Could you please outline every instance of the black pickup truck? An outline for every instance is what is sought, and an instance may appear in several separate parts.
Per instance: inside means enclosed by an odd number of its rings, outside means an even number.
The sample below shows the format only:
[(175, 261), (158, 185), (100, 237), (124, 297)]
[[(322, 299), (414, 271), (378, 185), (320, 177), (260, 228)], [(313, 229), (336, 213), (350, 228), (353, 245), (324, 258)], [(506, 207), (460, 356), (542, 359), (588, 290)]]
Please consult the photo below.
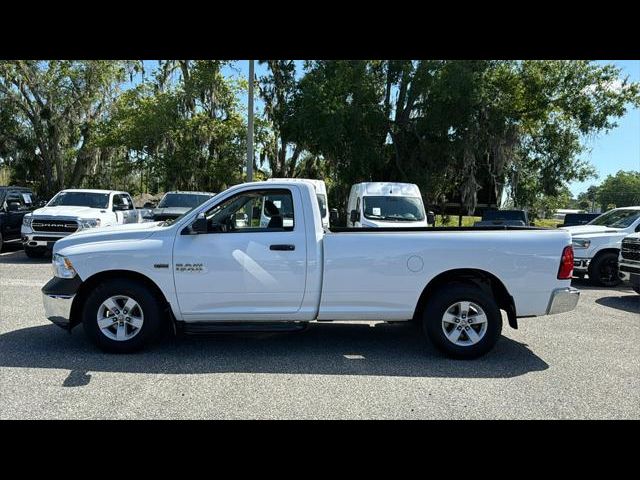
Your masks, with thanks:
[(21, 227), (24, 215), (37, 208), (37, 203), (36, 198), (31, 189), (23, 187), (9, 186), (0, 186), (0, 252), (4, 243), (15, 241), (20, 241), (21, 235)]
[(475, 222), (474, 226), (497, 226), (501, 225), (516, 226), (528, 226), (530, 225), (526, 211), (520, 210), (487, 210), (483, 212), (482, 221)]

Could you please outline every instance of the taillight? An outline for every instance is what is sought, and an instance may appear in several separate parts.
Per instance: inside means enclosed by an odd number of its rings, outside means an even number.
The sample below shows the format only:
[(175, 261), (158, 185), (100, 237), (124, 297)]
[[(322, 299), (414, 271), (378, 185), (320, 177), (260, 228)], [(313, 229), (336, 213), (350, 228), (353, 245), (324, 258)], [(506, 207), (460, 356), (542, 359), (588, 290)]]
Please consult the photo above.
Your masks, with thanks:
[(562, 254), (560, 265), (558, 273), (557, 278), (563, 280), (572, 278), (574, 262), (574, 255), (572, 245), (564, 247)]

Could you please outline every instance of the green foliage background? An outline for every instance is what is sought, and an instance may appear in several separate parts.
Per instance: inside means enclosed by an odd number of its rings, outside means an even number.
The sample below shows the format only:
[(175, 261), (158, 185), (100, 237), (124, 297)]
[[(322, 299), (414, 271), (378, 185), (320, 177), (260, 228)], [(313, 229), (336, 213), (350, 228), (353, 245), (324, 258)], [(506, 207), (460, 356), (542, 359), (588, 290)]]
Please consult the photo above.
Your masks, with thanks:
[[(343, 208), (350, 184), (361, 181), (406, 181), (419, 184), (428, 204), (436, 206), (452, 201), (462, 201), (469, 214), (488, 193), (499, 199), (507, 191), (511, 205), (546, 213), (571, 202), (566, 183), (593, 177), (593, 168), (581, 159), (586, 137), (610, 130), (630, 106), (640, 106), (640, 87), (624, 78), (618, 68), (589, 61), (401, 60), (305, 61), (301, 73), (293, 60), (263, 60), (267, 73), (257, 80), (257, 92), (264, 104), (264, 113), (256, 119), (256, 177), (283, 176), (323, 178), (329, 185), (331, 205)], [(123, 188), (135, 193), (180, 189), (219, 191), (243, 180), (246, 149), (246, 112), (239, 98), (246, 95), (247, 81), (227, 77), (221, 72), (234, 61), (198, 60), (161, 60), (152, 72), (145, 72), (141, 61), (28, 61), (0, 61), (0, 167), (10, 172), (12, 183), (32, 185), (43, 197), (69, 187)], [(595, 202), (619, 205), (632, 200), (637, 183), (637, 171), (618, 176), (574, 202), (593, 206)], [(135, 87), (124, 89), (135, 75), (144, 72), (144, 81)]]

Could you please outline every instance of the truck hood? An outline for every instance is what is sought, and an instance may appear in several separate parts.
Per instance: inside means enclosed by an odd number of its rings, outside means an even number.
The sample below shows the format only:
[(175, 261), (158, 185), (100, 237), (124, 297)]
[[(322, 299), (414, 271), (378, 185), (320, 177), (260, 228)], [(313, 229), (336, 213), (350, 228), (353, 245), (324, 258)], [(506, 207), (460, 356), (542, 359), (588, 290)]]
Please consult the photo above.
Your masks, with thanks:
[(624, 230), (605, 226), (589, 225), (582, 225), (578, 226), (560, 227), (565, 230), (571, 233), (572, 236), (578, 236), (581, 238), (587, 235), (615, 234), (624, 234)]
[(367, 219), (363, 217), (361, 221), (362, 226), (366, 228), (396, 228), (419, 227), (427, 227), (428, 225), (427, 220), (419, 221), (387, 221)]
[(107, 209), (101, 209), (79, 206), (54, 206), (50, 207), (43, 207), (32, 212), (33, 217), (41, 216), (54, 217), (64, 217), (87, 218), (100, 218), (102, 214), (107, 213)]
[(160, 227), (160, 222), (146, 222), (144, 223), (139, 223), (118, 225), (94, 228), (79, 231), (63, 238), (57, 241), (54, 245), (54, 254), (60, 250), (72, 246), (96, 242), (130, 240), (141, 240), (146, 238), (165, 227)]

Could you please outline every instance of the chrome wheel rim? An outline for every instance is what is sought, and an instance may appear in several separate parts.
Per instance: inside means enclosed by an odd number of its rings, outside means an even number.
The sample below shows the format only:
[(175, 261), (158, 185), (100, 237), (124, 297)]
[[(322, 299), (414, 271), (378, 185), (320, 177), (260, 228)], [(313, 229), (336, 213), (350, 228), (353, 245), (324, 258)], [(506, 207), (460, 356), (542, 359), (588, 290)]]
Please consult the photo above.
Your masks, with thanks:
[(97, 323), (101, 333), (110, 339), (116, 341), (127, 341), (134, 337), (140, 332), (144, 322), (144, 316), (141, 306), (133, 299), (124, 295), (117, 295), (109, 298), (100, 305), (97, 315)]
[(478, 304), (468, 301), (460, 301), (453, 304), (447, 308), (442, 318), (442, 329), (447, 339), (452, 343), (456, 345), (465, 347), (477, 344), (485, 336), (488, 324), (488, 320), (484, 311)]

